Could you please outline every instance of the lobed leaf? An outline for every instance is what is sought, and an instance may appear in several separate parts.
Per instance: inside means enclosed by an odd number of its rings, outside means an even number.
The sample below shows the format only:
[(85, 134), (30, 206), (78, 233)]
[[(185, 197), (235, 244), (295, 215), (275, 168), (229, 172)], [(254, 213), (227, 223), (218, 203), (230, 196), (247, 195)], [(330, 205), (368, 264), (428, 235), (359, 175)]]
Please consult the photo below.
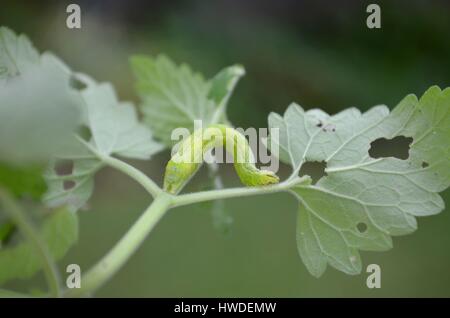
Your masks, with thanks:
[(98, 156), (116, 155), (128, 158), (143, 159), (150, 159), (152, 155), (160, 151), (163, 147), (153, 140), (151, 131), (138, 121), (136, 110), (131, 103), (118, 101), (116, 94), (112, 86), (106, 83), (99, 84), (84, 75), (78, 78), (87, 86), (80, 91), (84, 104), (84, 125), (89, 128), (92, 137), (86, 142), (91, 149), (80, 143), (72, 145), (59, 154), (58, 159), (71, 160), (73, 167), (68, 173), (60, 174), (56, 171), (58, 160), (52, 162), (45, 174), (49, 189), (43, 199), (51, 207), (68, 204), (75, 210), (81, 208), (87, 201), (92, 194), (94, 185), (93, 175), (104, 165)]
[(205, 80), (202, 75), (195, 73), (185, 64), (178, 66), (164, 55), (160, 55), (155, 58), (144, 56), (135, 56), (131, 58), (131, 63), (137, 82), (136, 87), (142, 101), (142, 108), (145, 123), (151, 128), (155, 136), (167, 146), (172, 145), (171, 137), (172, 131), (176, 128), (183, 127), (193, 131), (194, 120), (201, 120), (204, 126), (208, 125), (215, 121), (225, 120), (224, 111), (228, 100), (239, 78), (245, 74), (241, 66), (233, 66), (226, 68), (209, 81)]
[[(413, 95), (407, 95), (390, 114), (387, 106), (377, 106), (362, 114), (356, 109), (351, 108), (332, 116), (318, 110), (305, 111), (299, 106), (294, 104), (289, 107), (283, 117), (273, 113), (269, 117), (270, 128), (279, 128), (280, 159), (290, 164), (297, 173), (305, 162), (317, 161), (326, 163), (325, 175), (315, 185), (293, 187), (291, 191), (299, 201), (297, 228), (297, 242), (300, 255), (308, 270), (315, 276), (321, 276), (328, 264), (348, 274), (358, 274), (361, 270), (361, 260), (358, 250), (382, 251), (392, 247), (391, 236), (409, 234), (417, 228), (416, 216), (434, 215), (444, 209), (444, 202), (438, 193), (446, 189), (450, 184), (450, 88), (441, 91), (438, 87), (431, 87), (419, 100)], [(392, 139), (398, 135), (412, 138), (408, 158), (404, 160), (393, 157), (372, 158), (369, 154), (371, 143), (380, 138)]]

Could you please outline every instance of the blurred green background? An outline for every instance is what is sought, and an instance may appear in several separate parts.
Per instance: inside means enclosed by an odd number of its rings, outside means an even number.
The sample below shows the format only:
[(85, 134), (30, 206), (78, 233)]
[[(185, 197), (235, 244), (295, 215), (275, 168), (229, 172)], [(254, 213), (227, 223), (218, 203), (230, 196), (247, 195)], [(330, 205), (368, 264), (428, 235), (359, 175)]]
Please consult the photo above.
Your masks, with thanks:
[[(450, 1), (376, 1), (382, 9), (382, 29), (372, 31), (365, 26), (367, 1), (270, 1), (266, 0), (178, 1), (69, 1), (82, 5), (82, 30), (70, 30), (65, 27), (65, 1), (1, 1), (0, 24), (27, 34), (39, 49), (53, 51), (75, 69), (89, 74), (101, 81), (110, 81), (115, 85), (122, 99), (137, 101), (128, 61), (129, 56), (136, 53), (155, 54), (164, 52), (178, 62), (186, 62), (209, 77), (225, 66), (239, 62), (245, 66), (248, 74), (240, 83), (229, 105), (229, 118), (238, 127), (265, 127), (269, 111), (283, 112), (290, 102), (295, 101), (307, 109), (319, 107), (330, 113), (352, 106), (365, 110), (378, 103), (392, 107), (408, 93), (422, 94), (430, 85), (450, 86)], [(231, 234), (225, 236), (213, 229), (209, 206), (197, 205), (170, 211), (131, 260), (96, 296), (183, 297), (429, 297), (450, 297), (450, 209), (439, 215), (420, 219), (418, 231), (412, 235), (394, 238), (394, 250), (382, 253), (362, 253), (364, 267), (374, 262), (382, 267), (382, 289), (369, 290), (365, 283), (367, 273), (351, 277), (330, 268), (321, 279), (316, 279), (309, 275), (297, 254), (295, 239), (296, 201), (285, 193), (268, 196), (227, 200), (224, 207), (234, 218)], [(151, 201), (145, 192), (132, 181), (117, 172), (105, 169), (96, 178), (96, 192), (88, 207), (80, 213), (80, 241), (61, 263), (62, 271), (69, 263), (76, 263), (86, 270), (115, 243)], [(161, 183), (164, 165), (170, 154), (166, 151), (149, 162), (131, 162)], [(235, 173), (223, 166), (221, 173), (227, 186), (238, 185)], [(207, 179), (207, 172), (201, 171), (187, 191), (201, 188)], [(442, 194), (450, 206), (450, 190)], [(28, 282), (18, 282), (13, 287), (29, 286)], [(284, 166), (282, 176), (290, 172)]]

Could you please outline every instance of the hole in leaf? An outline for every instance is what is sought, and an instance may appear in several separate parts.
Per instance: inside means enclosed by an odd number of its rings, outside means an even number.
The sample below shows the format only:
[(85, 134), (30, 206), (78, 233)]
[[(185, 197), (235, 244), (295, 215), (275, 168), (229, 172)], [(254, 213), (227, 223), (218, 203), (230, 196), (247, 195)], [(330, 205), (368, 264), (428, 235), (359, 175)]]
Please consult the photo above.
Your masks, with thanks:
[(316, 126), (320, 128), (321, 126), (322, 128), (323, 124), (320, 120)]
[(329, 123), (329, 124), (319, 126), (317, 127), (322, 127), (322, 131), (325, 132), (335, 132), (336, 130), (336, 126), (333, 124)]
[(57, 175), (59, 176), (63, 176), (72, 174), (73, 170), (73, 161), (71, 160), (58, 160), (55, 165), (55, 167), (54, 169)]
[(398, 136), (391, 139), (381, 138), (377, 139), (370, 144), (369, 154), (373, 159), (388, 157), (393, 157), (404, 160), (408, 159), (410, 146), (414, 138), (402, 136)]
[(421, 165), (423, 169), (424, 168), (427, 168), (429, 165), (427, 162), (423, 161)]
[(63, 184), (64, 191), (65, 190), (69, 190), (75, 187), (76, 183), (74, 181), (70, 180), (65, 180)]
[(79, 136), (86, 141), (88, 141), (92, 138), (92, 134), (90, 129), (85, 125), (82, 125), (77, 131)]
[(86, 88), (87, 86), (85, 83), (78, 78), (77, 77), (76, 75), (72, 75), (69, 80), (69, 85), (74, 89), (78, 90), (82, 90)]
[(357, 227), (357, 230), (361, 233), (365, 233), (367, 231), (367, 227), (368, 228), (366, 223), (361, 222), (359, 223), (358, 223), (356, 227)]
[(317, 183), (321, 178), (327, 175), (325, 171), (327, 165), (325, 161), (306, 161), (302, 166), (299, 172), (299, 177), (306, 175), (310, 176), (313, 184)]

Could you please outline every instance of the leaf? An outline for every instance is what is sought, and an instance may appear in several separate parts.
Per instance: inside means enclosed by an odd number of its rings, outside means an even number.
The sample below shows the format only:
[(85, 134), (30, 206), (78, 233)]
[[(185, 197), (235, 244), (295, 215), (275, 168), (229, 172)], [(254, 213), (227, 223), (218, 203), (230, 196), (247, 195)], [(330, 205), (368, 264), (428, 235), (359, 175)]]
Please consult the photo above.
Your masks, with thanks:
[(30, 66), (38, 64), (40, 60), (40, 55), (29, 40), (25, 35), (16, 35), (11, 29), (4, 27), (0, 27), (0, 86), (4, 85), (10, 78), (19, 75), (30, 67)]
[(71, 171), (63, 175), (58, 174), (56, 170), (57, 160), (49, 166), (45, 175), (49, 189), (43, 199), (51, 207), (68, 204), (76, 211), (83, 206), (92, 194), (94, 183), (93, 176), (103, 165), (97, 154), (108, 156), (116, 155), (128, 158), (143, 159), (149, 159), (154, 154), (161, 150), (162, 146), (153, 140), (151, 131), (138, 121), (136, 110), (131, 103), (118, 101), (116, 94), (112, 86), (106, 83), (99, 84), (85, 76), (79, 75), (79, 79), (86, 84), (86, 88), (80, 91), (85, 104), (85, 118), (84, 123), (89, 129), (92, 137), (87, 144), (98, 154), (94, 153), (82, 144), (72, 145), (58, 156), (59, 159), (70, 160), (74, 163)]
[[(290, 164), (297, 173), (306, 161), (326, 161), (325, 175), (314, 185), (293, 187), (291, 191), (299, 201), (297, 228), (297, 240), (299, 253), (308, 270), (317, 277), (323, 274), (327, 263), (348, 274), (358, 274), (361, 270), (361, 261), (358, 250), (383, 251), (392, 247), (391, 236), (402, 235), (413, 232), (417, 227), (416, 216), (434, 215), (444, 209), (444, 202), (438, 193), (446, 189), (450, 184), (450, 88), (442, 91), (434, 85), (419, 100), (413, 95), (407, 95), (390, 114), (387, 106), (377, 106), (362, 114), (356, 109), (351, 108), (331, 116), (319, 110), (304, 111), (299, 105), (291, 105), (282, 117), (273, 113), (269, 117), (270, 128), (279, 128), (279, 142), (282, 160)], [(372, 158), (368, 152), (373, 141), (380, 138), (392, 139), (397, 136), (412, 137), (408, 159), (404, 160), (392, 157)]]
[(231, 96), (240, 78), (245, 75), (245, 70), (242, 65), (234, 65), (225, 68), (222, 70), (211, 79), (211, 88), (209, 92), (208, 98), (213, 99), (217, 106), (215, 113), (220, 116), (217, 118), (212, 117), (212, 122), (224, 123), (232, 126), (229, 122), (227, 116), (226, 109), (228, 101)]
[(67, 143), (80, 121), (80, 115), (81, 100), (78, 93), (70, 87), (70, 75), (63, 63), (51, 54), (39, 55), (25, 36), (17, 36), (7, 28), (0, 28), (0, 160), (16, 164), (44, 162), (63, 145)]
[(213, 100), (217, 105), (219, 105), (228, 99), (231, 95), (240, 78), (245, 75), (245, 70), (242, 65), (232, 65), (234, 66), (227, 67), (222, 70), (211, 79), (211, 87), (208, 94), (208, 98)]
[[(78, 239), (78, 220), (76, 215), (66, 209), (61, 209), (54, 212), (44, 219), (40, 232), (43, 240), (47, 245), (50, 253), (55, 260), (59, 260), (66, 254), (69, 249)], [(40, 258), (36, 255), (34, 250), (28, 242), (24, 241), (14, 246), (0, 249), (0, 285), (10, 280), (18, 278), (23, 279), (30, 278), (42, 268)]]
[(135, 56), (131, 58), (131, 63), (137, 82), (137, 90), (141, 98), (145, 123), (151, 128), (155, 136), (167, 146), (172, 145), (171, 134), (174, 129), (180, 127), (188, 128), (191, 132), (194, 127), (194, 120), (201, 120), (204, 127), (215, 121), (224, 120), (223, 116), (227, 101), (239, 78), (245, 73), (241, 66), (232, 66), (223, 70), (210, 81), (205, 80), (202, 75), (195, 73), (186, 65), (177, 66), (167, 57), (160, 55), (155, 58), (144, 56)]

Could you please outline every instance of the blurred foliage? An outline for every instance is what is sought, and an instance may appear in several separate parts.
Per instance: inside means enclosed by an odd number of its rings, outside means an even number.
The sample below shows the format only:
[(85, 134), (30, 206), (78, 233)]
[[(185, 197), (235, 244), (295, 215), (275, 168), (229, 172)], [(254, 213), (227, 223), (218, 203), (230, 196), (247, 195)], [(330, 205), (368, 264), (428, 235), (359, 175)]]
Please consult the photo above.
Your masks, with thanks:
[[(64, 208), (60, 208), (43, 219), (39, 234), (46, 245), (50, 254), (56, 262), (66, 254), (68, 249), (78, 240), (78, 220), (76, 214)], [(21, 242), (11, 246), (8, 244), (0, 250), (0, 284), (15, 278), (27, 279), (31, 277), (42, 268), (41, 260), (37, 254), (32, 243), (25, 241)]]
[[(282, 113), (293, 100), (307, 109), (319, 107), (331, 114), (353, 105), (364, 110), (382, 102), (392, 108), (407, 93), (421, 94), (430, 85), (450, 86), (450, 2), (442, 0), (377, 1), (382, 10), (382, 29), (370, 30), (365, 26), (367, 1), (345, 0), (338, 3), (327, 1), (271, 1), (267, 0), (175, 1), (77, 1), (82, 7), (82, 30), (65, 29), (65, 7), (63, 1), (1, 1), (0, 24), (28, 34), (38, 48), (51, 50), (63, 58), (72, 68), (92, 75), (99, 80), (113, 81), (123, 99), (137, 99), (127, 58), (134, 53), (166, 54), (178, 62), (186, 62), (209, 77), (224, 66), (239, 63), (245, 66), (247, 74), (240, 83), (229, 106), (229, 119), (237, 126), (266, 127), (269, 111)], [(232, 235), (226, 239), (215, 233), (208, 213), (197, 206), (187, 207), (169, 213), (136, 255), (98, 295), (103, 296), (280, 296), (288, 297), (309, 296), (424, 296), (450, 296), (449, 210), (435, 217), (419, 219), (419, 230), (412, 235), (396, 238), (393, 249), (385, 253), (362, 253), (366, 264), (377, 263), (382, 267), (382, 289), (367, 290), (364, 274), (352, 277), (330, 270), (319, 280), (309, 275), (297, 255), (295, 243), (295, 202), (283, 194), (269, 196), (229, 200), (225, 208), (232, 212), (234, 219)], [(148, 199), (144, 191), (121, 175), (107, 170), (97, 178), (97, 191), (89, 212), (81, 212), (80, 243), (61, 264), (79, 263), (84, 270), (107, 251), (127, 229), (146, 206)], [(167, 153), (149, 163), (136, 165), (160, 182)], [(233, 173), (222, 173), (227, 187), (238, 184)], [(448, 189), (443, 195), (448, 207), (450, 196)], [(203, 182), (206, 176), (203, 172), (194, 181)]]
[(19, 198), (28, 197), (38, 200), (43, 195), (47, 188), (43, 176), (43, 168), (39, 166), (29, 167), (16, 167), (0, 161), (0, 186), (1, 186), (7, 189), (15, 196)]

